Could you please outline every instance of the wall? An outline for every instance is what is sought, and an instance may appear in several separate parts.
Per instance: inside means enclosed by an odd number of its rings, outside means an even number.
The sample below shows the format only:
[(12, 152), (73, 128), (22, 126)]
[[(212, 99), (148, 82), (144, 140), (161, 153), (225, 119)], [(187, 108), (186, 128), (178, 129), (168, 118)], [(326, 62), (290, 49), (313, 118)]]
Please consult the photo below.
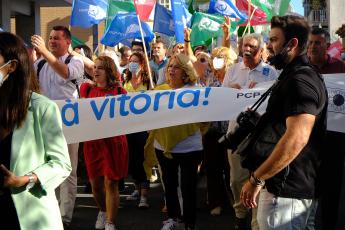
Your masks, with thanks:
[(328, 16), (328, 20), (329, 30), (331, 37), (332, 40), (340, 38), (339, 37), (339, 36), (335, 34), (335, 32), (341, 25), (345, 23), (345, 14), (344, 16), (345, 8), (345, 1), (343, 0), (327, 0)]

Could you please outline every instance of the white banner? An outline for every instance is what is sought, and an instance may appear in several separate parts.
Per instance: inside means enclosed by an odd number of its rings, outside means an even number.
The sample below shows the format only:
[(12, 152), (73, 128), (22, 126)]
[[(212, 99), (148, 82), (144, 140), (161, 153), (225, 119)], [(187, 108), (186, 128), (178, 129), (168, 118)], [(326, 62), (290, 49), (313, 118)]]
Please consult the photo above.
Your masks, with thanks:
[[(234, 119), (237, 115), (255, 102), (268, 88), (273, 82), (258, 85), (255, 89), (240, 90), (228, 88), (185, 88), (176, 90), (150, 91), (139, 93), (131, 93), (117, 96), (97, 98), (80, 99), (61, 101), (56, 101), (60, 109), (63, 122), (64, 133), (68, 143), (72, 143), (103, 138), (142, 131), (190, 123), (211, 121), (228, 120)], [(325, 79), (329, 94), (329, 100), (328, 129), (335, 131), (345, 132), (345, 74), (331, 75), (325, 75)], [(262, 105), (259, 111), (263, 111), (266, 105)]]

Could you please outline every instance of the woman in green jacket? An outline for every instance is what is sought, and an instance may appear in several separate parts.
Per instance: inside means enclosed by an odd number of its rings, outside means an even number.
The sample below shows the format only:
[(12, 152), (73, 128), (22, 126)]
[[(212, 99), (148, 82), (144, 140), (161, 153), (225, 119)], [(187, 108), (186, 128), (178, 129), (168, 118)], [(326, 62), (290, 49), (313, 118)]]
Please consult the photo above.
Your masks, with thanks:
[(0, 32), (0, 39), (0, 154), (0, 192), (1, 224), (11, 229), (18, 229), (27, 230), (38, 229), (42, 230), (63, 229), (58, 203), (55, 194), (55, 188), (71, 173), (71, 168), (66, 141), (63, 135), (61, 117), (57, 105), (45, 97), (36, 93), (38, 88), (33, 66), (23, 42), (19, 37), (7, 32)]

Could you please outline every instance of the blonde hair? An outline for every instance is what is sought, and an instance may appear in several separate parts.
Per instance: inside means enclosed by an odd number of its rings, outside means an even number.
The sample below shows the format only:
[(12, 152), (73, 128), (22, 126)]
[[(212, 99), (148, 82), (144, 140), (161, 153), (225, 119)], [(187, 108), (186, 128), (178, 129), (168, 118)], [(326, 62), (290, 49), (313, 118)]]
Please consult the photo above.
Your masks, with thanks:
[[(221, 55), (224, 57), (224, 61), (225, 69), (226, 70), (232, 65), (236, 62), (237, 58), (237, 54), (236, 53), (233, 49), (234, 48), (222, 47), (217, 47), (212, 50), (212, 59)], [(213, 65), (211, 65), (213, 70)]]
[(170, 63), (174, 60), (176, 60), (179, 65), (184, 71), (186, 75), (186, 78), (183, 79), (185, 85), (189, 84), (194, 85), (196, 82), (198, 77), (196, 72), (193, 66), (193, 64), (191, 60), (187, 55), (181, 53), (179, 54), (174, 55), (169, 59), (166, 70), (167, 81), (169, 82), (169, 74), (168, 69), (170, 65)]

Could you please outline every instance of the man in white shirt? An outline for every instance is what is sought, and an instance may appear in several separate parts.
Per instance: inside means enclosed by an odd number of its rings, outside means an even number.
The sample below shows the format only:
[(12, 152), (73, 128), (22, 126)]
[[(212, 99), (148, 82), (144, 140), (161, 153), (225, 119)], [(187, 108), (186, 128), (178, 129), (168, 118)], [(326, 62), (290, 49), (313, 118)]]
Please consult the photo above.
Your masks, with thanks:
[[(60, 26), (54, 26), (49, 36), (48, 49), (46, 48), (45, 43), (42, 37), (38, 35), (34, 35), (31, 37), (31, 41), (34, 48), (42, 54), (42, 58), (37, 60), (35, 63), (35, 67), (39, 78), (40, 87), (42, 94), (53, 100), (62, 100), (76, 97), (77, 93), (77, 80), (82, 78), (84, 71), (84, 65), (81, 58), (74, 56), (70, 56), (68, 49), (71, 43), (71, 33), (66, 27)], [(60, 199), (60, 209), (63, 222), (65, 227), (68, 227), (72, 218), (77, 189), (77, 178), (78, 148), (79, 143), (68, 144), (68, 148), (72, 166), (72, 171), (69, 177), (59, 186), (60, 192), (58, 195)]]
[[(240, 62), (235, 64), (226, 72), (222, 87), (229, 87), (239, 89), (254, 88), (257, 83), (267, 81), (275, 80), (278, 76), (277, 71), (271, 66), (262, 61), (262, 55), (264, 48), (264, 44), (262, 36), (258, 34), (248, 34), (243, 37), (243, 43), (242, 47), (243, 51), (243, 60)], [(230, 184), (234, 197), (234, 202), (233, 206), (236, 216), (236, 224), (235, 229), (246, 229), (246, 218), (248, 211), (248, 209), (244, 207), (240, 199), (240, 194), (243, 184), (249, 179), (249, 171), (241, 167), (240, 158), (238, 154), (232, 154), (232, 150), (228, 150), (228, 154), (230, 166)], [(252, 220), (252, 230), (259, 230), (256, 218), (256, 209), (253, 209)], [(230, 121), (229, 128), (230, 130), (234, 125), (234, 121)]]

